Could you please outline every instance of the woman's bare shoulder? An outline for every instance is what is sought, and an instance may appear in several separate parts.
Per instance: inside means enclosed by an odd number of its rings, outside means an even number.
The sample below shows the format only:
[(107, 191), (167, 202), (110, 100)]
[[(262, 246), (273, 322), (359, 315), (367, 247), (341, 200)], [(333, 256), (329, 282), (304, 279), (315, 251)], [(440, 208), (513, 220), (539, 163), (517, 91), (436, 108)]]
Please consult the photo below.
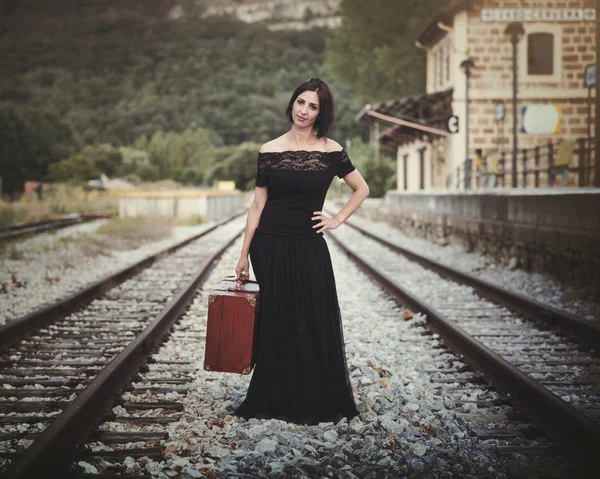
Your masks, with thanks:
[(283, 136), (281, 136), (263, 144), (259, 151), (262, 153), (278, 152), (285, 151), (286, 148), (283, 140)]
[(325, 138), (325, 147), (327, 152), (341, 151), (344, 148), (337, 142), (329, 138)]

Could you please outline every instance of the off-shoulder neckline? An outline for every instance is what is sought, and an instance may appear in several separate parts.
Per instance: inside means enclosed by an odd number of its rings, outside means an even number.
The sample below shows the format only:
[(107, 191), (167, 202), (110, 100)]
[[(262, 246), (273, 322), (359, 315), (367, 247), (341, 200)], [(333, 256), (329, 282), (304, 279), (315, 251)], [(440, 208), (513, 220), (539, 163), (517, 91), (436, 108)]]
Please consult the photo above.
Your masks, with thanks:
[(344, 147), (340, 150), (325, 151), (319, 150), (285, 150), (281, 151), (265, 152), (260, 152), (259, 150), (259, 154), (274, 154), (295, 153), (322, 153), (326, 154), (337, 153), (341, 153), (345, 151)]

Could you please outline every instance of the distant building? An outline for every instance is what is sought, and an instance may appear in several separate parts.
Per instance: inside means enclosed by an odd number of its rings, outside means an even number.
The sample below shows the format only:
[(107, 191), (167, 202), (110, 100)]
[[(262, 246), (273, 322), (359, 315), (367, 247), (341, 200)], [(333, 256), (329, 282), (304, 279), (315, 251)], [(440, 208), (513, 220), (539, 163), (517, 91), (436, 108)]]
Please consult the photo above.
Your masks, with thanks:
[(125, 180), (118, 178), (109, 179), (106, 175), (102, 174), (99, 179), (89, 180), (86, 185), (88, 189), (96, 190), (115, 191), (121, 191), (132, 190), (136, 189), (136, 186), (129, 182)]
[(327, 28), (337, 28), (341, 23), (339, 12), (340, 0), (211, 0), (197, 0), (198, 3), (206, 8), (204, 16), (210, 16), (228, 14), (232, 15), (244, 22), (249, 23), (264, 21), (268, 22), (269, 30), (303, 30), (316, 27)]
[(56, 184), (52, 183), (41, 182), (35, 181), (24, 181), (24, 195), (31, 195), (35, 193), (41, 194), (41, 192), (46, 192), (56, 187)]
[[(595, 13), (593, 0), (562, 2), (535, 0), (524, 3), (507, 0), (480, 0), (460, 1), (452, 0), (448, 8), (436, 14), (422, 31), (415, 44), (427, 54), (427, 77), (425, 94), (395, 99), (365, 106), (356, 120), (371, 129), (371, 139), (396, 152), (398, 163), (397, 190), (412, 190), (454, 187), (456, 174), (467, 158), (475, 159), (476, 151), (485, 157), (504, 151), (509, 164), (512, 157), (512, 102), (513, 94), (512, 45), (505, 29), (510, 23), (519, 22), (523, 27), (524, 33), (517, 46), (518, 96), (518, 150), (576, 138), (586, 138), (588, 130), (587, 111), (588, 90), (584, 85), (584, 69), (595, 62)], [(470, 58), (475, 65), (471, 70), (469, 94), (469, 146), (466, 152), (466, 78), (460, 63)], [(383, 120), (382, 115), (445, 131), (432, 132)], [(448, 119), (454, 114), (457, 118), (458, 133), (448, 134)], [(592, 105), (592, 124), (595, 115)]]
[(216, 184), (216, 189), (219, 191), (235, 191), (236, 189), (235, 181), (217, 181)]

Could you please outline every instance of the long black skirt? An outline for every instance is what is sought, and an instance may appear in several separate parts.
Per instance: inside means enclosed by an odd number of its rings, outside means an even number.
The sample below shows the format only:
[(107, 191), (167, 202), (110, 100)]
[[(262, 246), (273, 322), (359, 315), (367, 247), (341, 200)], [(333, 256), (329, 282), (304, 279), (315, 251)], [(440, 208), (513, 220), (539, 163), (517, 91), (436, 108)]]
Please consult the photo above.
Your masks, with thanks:
[(260, 287), (260, 299), (257, 359), (245, 400), (235, 412), (236, 417), (275, 418), (302, 424), (316, 424), (320, 422), (337, 421), (344, 417), (350, 418), (358, 414), (347, 370), (342, 325), (332, 265), (326, 241), (320, 234), (313, 238), (297, 238), (264, 234), (257, 231), (251, 243), (250, 256), (255, 275)]

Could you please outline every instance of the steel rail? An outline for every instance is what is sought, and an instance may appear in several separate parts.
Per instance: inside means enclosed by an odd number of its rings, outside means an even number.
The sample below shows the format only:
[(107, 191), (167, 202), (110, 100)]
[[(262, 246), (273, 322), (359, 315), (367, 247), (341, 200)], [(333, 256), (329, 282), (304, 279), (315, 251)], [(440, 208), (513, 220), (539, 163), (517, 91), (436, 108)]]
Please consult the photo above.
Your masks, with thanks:
[(24, 223), (20, 223), (12, 224), (0, 229), (0, 234), (10, 231), (17, 231), (34, 227), (42, 226), (59, 223), (68, 220), (79, 219), (79, 217), (73, 216), (74, 217), (51, 219), (41, 220), (32, 222)]
[(199, 286), (206, 278), (219, 258), (243, 232), (242, 230), (210, 257), (203, 261), (198, 271), (188, 283), (147, 327), (97, 375), (94, 379), (61, 413), (23, 453), (5, 474), (4, 479), (46, 479), (51, 471), (55, 477), (66, 477), (67, 471), (75, 456), (77, 446), (88, 437), (91, 432), (102, 420), (106, 409), (111, 406), (115, 398), (131, 380), (150, 355), (156, 350), (173, 325), (177, 321), (193, 299)]
[(600, 425), (552, 393), (546, 388), (469, 335), (422, 300), (405, 289), (383, 271), (358, 253), (351, 250), (330, 232), (329, 235), (341, 249), (369, 275), (373, 278), (405, 307), (426, 315), (429, 327), (440, 335), (449, 348), (461, 355), (474, 369), (482, 372), (484, 376), (497, 390), (501, 391), (535, 424), (553, 440), (574, 455), (591, 464), (597, 463), (597, 456), (600, 449)]
[(405, 256), (412, 261), (416, 262), (424, 267), (452, 280), (474, 288), (478, 294), (524, 316), (529, 319), (549, 323), (552, 327), (600, 352), (600, 327), (562, 310), (552, 307), (520, 294), (505, 289), (491, 282), (445, 265), (420, 255), (397, 245), (368, 231), (348, 220), (347, 225), (368, 237)]
[(245, 211), (244, 211), (220, 221), (206, 230), (165, 249), (103, 278), (75, 293), (58, 301), (19, 318), (13, 320), (0, 327), (0, 352), (20, 340), (26, 335), (51, 323), (68, 314), (77, 308), (87, 304), (104, 292), (117, 286), (164, 257), (205, 235), (213, 231), (222, 225), (242, 215)]
[(0, 241), (13, 239), (30, 234), (39, 233), (50, 230), (57, 230), (74, 225), (107, 217), (103, 215), (80, 215), (71, 217), (52, 220), (45, 220), (29, 223), (24, 223), (12, 225), (0, 230)]

